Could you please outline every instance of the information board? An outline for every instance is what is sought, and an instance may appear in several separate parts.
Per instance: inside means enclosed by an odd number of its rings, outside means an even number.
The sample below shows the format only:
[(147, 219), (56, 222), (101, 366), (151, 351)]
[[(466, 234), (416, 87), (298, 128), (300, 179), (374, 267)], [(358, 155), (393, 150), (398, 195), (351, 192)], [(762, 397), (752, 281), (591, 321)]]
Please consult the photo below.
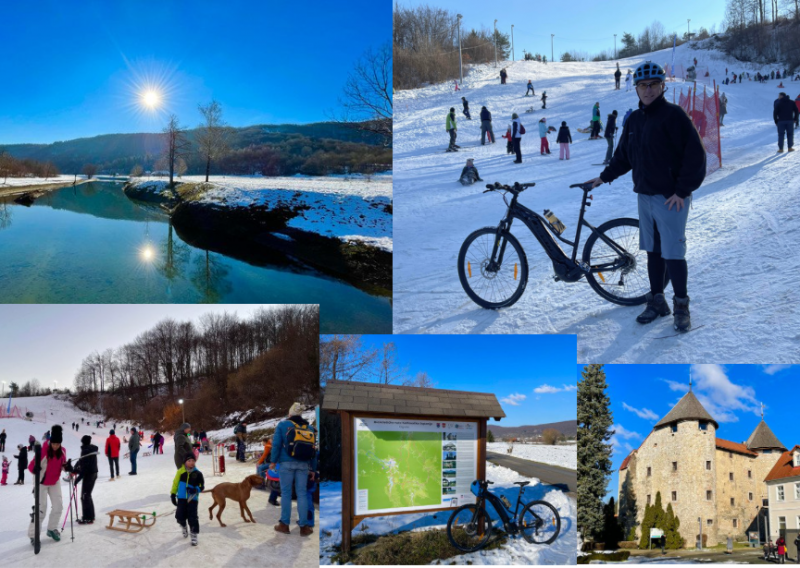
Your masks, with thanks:
[(445, 509), (476, 501), (470, 490), (471, 483), (477, 478), (477, 463), (478, 423), (471, 422), (355, 417), (354, 422), (355, 473), (354, 482), (355, 515), (369, 515), (419, 510)]

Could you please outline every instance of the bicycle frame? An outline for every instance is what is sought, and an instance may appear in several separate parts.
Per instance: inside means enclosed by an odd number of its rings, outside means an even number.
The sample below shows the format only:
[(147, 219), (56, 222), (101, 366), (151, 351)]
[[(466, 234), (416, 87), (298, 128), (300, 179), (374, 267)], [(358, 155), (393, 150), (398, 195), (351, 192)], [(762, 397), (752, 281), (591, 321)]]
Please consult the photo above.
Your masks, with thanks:
[[(574, 242), (570, 241), (551, 231), (549, 221), (541, 215), (518, 203), (518, 193), (514, 193), (506, 215), (497, 227), (497, 238), (493, 247), (492, 260), (488, 268), (497, 270), (502, 264), (507, 240), (501, 238), (504, 234), (509, 233), (514, 219), (518, 219), (530, 230), (552, 261), (558, 278), (569, 282), (578, 281), (584, 274), (618, 270), (625, 265), (625, 261), (621, 260), (627, 252), (585, 220), (585, 210), (588, 204), (587, 197), (588, 192), (584, 191)], [(616, 262), (590, 266), (582, 261), (576, 261), (581, 232), (584, 226), (586, 227), (620, 256)], [(572, 247), (571, 258), (566, 254), (555, 238)]]
[(522, 493), (524, 488), (521, 487), (518, 495), (513, 514), (509, 516), (510, 510), (507, 509), (501, 499), (492, 493), (487, 488), (483, 490), (478, 507), (478, 512), (487, 510), (484, 502), (489, 501), (498, 513), (505, 527), (513, 526), (517, 531), (519, 530), (515, 523), (521, 502)]

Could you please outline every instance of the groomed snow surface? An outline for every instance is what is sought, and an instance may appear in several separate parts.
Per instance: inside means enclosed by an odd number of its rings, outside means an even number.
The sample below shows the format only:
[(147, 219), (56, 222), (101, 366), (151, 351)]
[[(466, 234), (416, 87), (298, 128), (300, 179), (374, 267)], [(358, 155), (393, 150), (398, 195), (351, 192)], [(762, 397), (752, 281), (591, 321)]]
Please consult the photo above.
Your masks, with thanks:
[[(71, 183), (75, 180), (75, 175), (58, 175), (60, 176), (51, 177), (46, 179), (37, 177), (10, 177), (5, 179), (5, 183), (0, 183), (0, 188), (34, 186), (50, 184), (60, 184)], [(79, 175), (76, 177), (80, 180), (85, 179), (85, 175)]]
[[(282, 177), (238, 176), (209, 176), (209, 182), (215, 187), (205, 193), (201, 201), (210, 202), (229, 207), (246, 207), (257, 205), (273, 208), (282, 205), (296, 206), (306, 205), (310, 208), (301, 212), (287, 223), (289, 227), (340, 239), (349, 242), (360, 242), (388, 251), (392, 251), (392, 214), (387, 211), (392, 202), (392, 173), (369, 176), (360, 175), (315, 177), (304, 176)], [(183, 176), (177, 180), (183, 182), (205, 182), (205, 176)], [(167, 182), (142, 178), (136, 185), (147, 185), (160, 184), (166, 186)]]
[[(221, 517), (228, 527), (220, 527), (216, 519), (208, 520), (208, 508), (213, 502), (210, 493), (200, 495), (199, 514), (200, 531), (198, 547), (192, 547), (188, 539), (183, 538), (169, 496), (176, 469), (173, 460), (173, 444), (171, 436), (166, 436), (163, 455), (142, 456), (149, 448), (143, 446), (138, 458), (138, 476), (129, 476), (130, 462), (121, 456), (127, 452), (127, 444), (122, 444), (120, 460), (121, 477), (111, 483), (108, 463), (103, 455), (98, 456), (98, 477), (93, 494), (96, 517), (94, 525), (74, 525), (75, 541), (70, 541), (69, 517), (59, 543), (45, 536), (46, 518), (43, 524), (41, 552), (35, 556), (27, 535), (33, 503), (31, 475), (26, 472), (24, 486), (16, 486), (17, 464), (13, 457), (17, 444), (26, 444), (30, 433), (40, 439), (53, 424), (62, 422), (64, 443), (68, 459), (80, 456), (80, 438), (87, 433), (102, 452), (112, 423), (101, 429), (81, 425), (78, 432), (71, 430), (71, 423), (84, 418), (90, 421), (101, 418), (80, 411), (63, 401), (48, 396), (16, 399), (12, 402), (40, 414), (46, 411), (48, 423), (30, 422), (18, 419), (1, 419), (0, 426), (8, 435), (5, 454), (12, 463), (7, 486), (0, 487), (0, 557), (4, 566), (52, 566), (163, 567), (270, 566), (309, 567), (318, 566), (319, 539), (316, 532), (309, 537), (301, 538), (296, 524), (297, 512), (293, 502), (292, 535), (277, 534), (273, 529), (279, 518), (279, 508), (268, 505), (266, 492), (254, 490), (248, 502), (257, 524), (243, 522), (237, 505), (229, 500)], [(154, 527), (133, 534), (107, 530), (108, 512), (115, 509), (126, 509), (158, 514)], [(226, 476), (213, 477), (211, 457), (201, 454), (197, 463), (209, 489), (222, 482), (238, 482), (255, 471), (253, 464), (242, 464), (226, 457)], [(57, 525), (60, 530), (69, 502), (68, 483), (61, 481), (64, 511)], [(116, 435), (122, 440), (127, 424), (117, 423)], [(147, 440), (152, 432), (146, 431)]]
[[(396, 202), (394, 234), (399, 246), (394, 258), (394, 329), (396, 333), (453, 333), (578, 334), (578, 362), (631, 363), (698, 363), (702, 362), (757, 363), (792, 362), (800, 335), (797, 323), (796, 283), (800, 278), (800, 256), (796, 255), (800, 232), (800, 152), (777, 154), (777, 132), (772, 118), (773, 102), (782, 90), (794, 99), (800, 91), (800, 83), (784, 80), (784, 89), (776, 88), (779, 80), (721, 86), (729, 101), (722, 131), (723, 168), (709, 176), (695, 193), (687, 228), (689, 279), (693, 332), (675, 337), (670, 315), (644, 327), (634, 321), (643, 307), (622, 307), (603, 300), (583, 281), (571, 284), (553, 281), (553, 266), (536, 240), (518, 221), (512, 229), (527, 254), (531, 274), (523, 297), (513, 306), (497, 311), (484, 310), (471, 301), (461, 287), (457, 273), (457, 256), (463, 240), (475, 229), (497, 225), (507, 210), (498, 193), (482, 194), (486, 183), (537, 182), (520, 197), (520, 203), (540, 213), (548, 207), (567, 225), (566, 238), (573, 239), (579, 213), (581, 190), (567, 187), (599, 176), (607, 147), (605, 140), (593, 141), (576, 130), (589, 125), (593, 103), (599, 102), (602, 121), (616, 108), (621, 118), (629, 108), (637, 108), (637, 94), (614, 89), (615, 61), (576, 63), (516, 62), (508, 66), (509, 84), (499, 85), (498, 69), (490, 65), (471, 69), (460, 92), (454, 92), (452, 82), (395, 94), (394, 175)], [(598, 187), (585, 218), (595, 226), (619, 217), (639, 217), (630, 173), (611, 184)], [(688, 66), (694, 56), (719, 84), (726, 70), (755, 72), (756, 66), (742, 64), (714, 50), (694, 49), (688, 44), (677, 47), (675, 63)], [(571, 161), (560, 161), (554, 133), (550, 137), (551, 155), (540, 156), (537, 122), (544, 116), (556, 129), (566, 120), (572, 133)], [(504, 134), (512, 113), (517, 111), (527, 131), (522, 143), (523, 164), (513, 164), (514, 157), (506, 154)], [(484, 104), (492, 113), (497, 144), (480, 147), (480, 109)], [(444, 153), (449, 140), (444, 121), (450, 107), (457, 108), (459, 153)], [(644, 61), (671, 62), (671, 49), (619, 61), (623, 75)], [(468, 188), (457, 182), (466, 159), (472, 157), (484, 181)], [(461, 96), (468, 98), (473, 119), (468, 122), (462, 114)], [(670, 81), (666, 97), (672, 102), (673, 91), (690, 84)], [(532, 79), (537, 97), (524, 97), (527, 79)], [(547, 90), (547, 110), (541, 110), (540, 95)], [(768, 73), (772, 66), (756, 67)], [(534, 114), (523, 112), (532, 105)]]
[[(545, 499), (557, 509), (561, 518), (561, 531), (555, 542), (550, 545), (529, 544), (522, 537), (510, 538), (502, 548), (465, 554), (443, 560), (443, 564), (502, 565), (563, 565), (576, 563), (577, 534), (575, 525), (576, 513), (576, 503), (560, 491), (542, 483), (538, 479), (521, 476), (510, 469), (487, 463), (487, 479), (496, 482), (491, 487), (492, 492), (498, 495), (504, 494), (514, 504), (519, 490), (512, 482), (529, 480), (531, 484), (525, 488), (524, 502)], [(320, 565), (330, 564), (341, 543), (341, 482), (327, 482), (321, 484), (320, 509)], [(426, 513), (367, 518), (368, 533), (381, 535), (394, 532), (419, 531), (433, 529), (445, 529), (451, 511), (445, 510), (438, 513)], [(493, 519), (498, 519), (494, 508), (488, 507)]]
[[(577, 470), (577, 448), (576, 444), (554, 446), (550, 445), (528, 444), (514, 443), (511, 456), (536, 462), (554, 465), (574, 470)], [(506, 455), (508, 450), (509, 444), (505, 442), (486, 443), (488, 451)]]

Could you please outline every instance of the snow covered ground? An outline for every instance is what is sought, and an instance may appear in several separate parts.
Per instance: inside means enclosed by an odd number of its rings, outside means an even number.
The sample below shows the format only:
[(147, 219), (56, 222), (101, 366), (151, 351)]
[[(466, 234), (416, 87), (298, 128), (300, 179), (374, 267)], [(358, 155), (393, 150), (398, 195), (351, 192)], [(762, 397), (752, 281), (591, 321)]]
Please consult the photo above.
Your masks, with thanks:
[[(0, 188), (16, 187), (35, 186), (49, 184), (58, 184), (71, 183), (75, 180), (75, 175), (58, 175), (60, 176), (51, 177), (46, 179), (37, 177), (24, 177), (14, 178), (10, 177), (5, 179), (5, 183), (0, 182)], [(79, 180), (85, 179), (86, 176), (82, 175), (77, 175)]]
[[(547, 464), (555, 465), (573, 470), (577, 470), (577, 448), (576, 444), (557, 446), (526, 444), (514, 444), (511, 456), (519, 458)], [(507, 454), (509, 444), (505, 442), (495, 442), (486, 444), (488, 451), (504, 454)]]
[[(388, 251), (392, 251), (392, 214), (388, 210), (392, 203), (392, 174), (388, 173), (368, 177), (359, 175), (345, 176), (312, 177), (304, 176), (280, 177), (226, 176), (210, 176), (209, 181), (215, 188), (206, 192), (201, 200), (234, 207), (290, 205), (294, 207), (305, 205), (310, 207), (288, 222), (289, 227), (349, 241), (362, 242)], [(184, 176), (178, 180), (184, 182), (205, 182), (205, 176)], [(136, 185), (166, 185), (166, 181), (141, 179)]]
[[(721, 87), (729, 100), (722, 135), (723, 168), (709, 176), (694, 195), (687, 231), (692, 321), (697, 330), (674, 338), (670, 316), (645, 327), (634, 322), (642, 307), (623, 307), (604, 301), (583, 281), (572, 284), (554, 282), (552, 265), (532, 235), (517, 222), (513, 230), (527, 254), (531, 274), (524, 295), (514, 306), (498, 311), (482, 310), (465, 295), (457, 276), (457, 255), (464, 238), (477, 228), (496, 225), (507, 211), (499, 194), (482, 194), (485, 183), (466, 188), (456, 182), (467, 157), (472, 157), (485, 182), (537, 182), (520, 197), (520, 203), (539, 212), (548, 207), (566, 224), (568, 239), (573, 237), (580, 205), (580, 190), (567, 187), (599, 176), (607, 146), (605, 141), (590, 141), (576, 129), (588, 126), (592, 105), (599, 100), (602, 120), (615, 108), (622, 115), (639, 101), (634, 92), (613, 89), (613, 61), (576, 63), (516, 62), (509, 66), (509, 85), (500, 85), (496, 69), (490, 65), (471, 70), (460, 93), (452, 92), (452, 82), (395, 94), (394, 175), (396, 202), (394, 233), (398, 246), (394, 259), (394, 333), (562, 333), (578, 335), (578, 362), (631, 363), (693, 363), (725, 360), (730, 363), (792, 362), (800, 335), (794, 291), (800, 275), (800, 257), (795, 253), (800, 239), (800, 215), (794, 205), (800, 196), (800, 152), (777, 154), (777, 131), (772, 118), (773, 103), (780, 89), (795, 98), (800, 90), (800, 83), (784, 81), (785, 89), (777, 88), (778, 80), (762, 84), (749, 82)], [(630, 174), (597, 188), (585, 218), (595, 226), (617, 217), (638, 216)], [(694, 56), (719, 83), (726, 70), (755, 70), (714, 51), (695, 49), (686, 44), (677, 48), (675, 63), (687, 66)], [(559, 161), (555, 135), (550, 137), (551, 156), (540, 156), (537, 122), (544, 115), (556, 129), (565, 120), (572, 132), (571, 161)], [(515, 165), (505, 151), (505, 140), (501, 138), (513, 112), (518, 112), (528, 132), (522, 143), (524, 164)], [(497, 145), (480, 146), (479, 112), (483, 104), (492, 112)], [(456, 106), (460, 152), (447, 154), (446, 112)], [(648, 58), (663, 64), (671, 60), (671, 49), (619, 61), (623, 74)], [(474, 119), (468, 122), (461, 114), (460, 96), (468, 98)], [(532, 79), (537, 97), (523, 97), (527, 79)], [(673, 90), (689, 85), (674, 81), (665, 95), (672, 102)], [(547, 90), (548, 110), (541, 110), (540, 94)], [(523, 114), (533, 104), (534, 114)]]
[[(510, 501), (515, 502), (518, 494), (518, 486), (512, 485), (514, 481), (531, 481), (524, 494), (525, 501), (543, 499), (551, 503), (558, 511), (561, 518), (561, 533), (552, 545), (528, 544), (522, 537), (510, 539), (502, 548), (466, 554), (446, 559), (445, 564), (496, 565), (563, 565), (576, 563), (577, 535), (575, 523), (576, 515), (576, 503), (560, 491), (540, 483), (538, 479), (524, 477), (509, 469), (487, 463), (487, 479), (496, 482), (490, 489), (497, 494), (505, 494)], [(320, 508), (320, 565), (330, 564), (341, 542), (341, 482), (328, 482), (321, 485)], [(369, 533), (382, 534), (412, 530), (444, 529), (450, 516), (448, 510), (438, 513), (427, 513), (368, 518)], [(494, 509), (489, 507), (492, 517), (497, 518)]]
[[(182, 537), (169, 496), (175, 469), (171, 436), (167, 436), (163, 455), (139, 456), (137, 477), (128, 476), (130, 465), (127, 459), (120, 457), (120, 478), (110, 483), (108, 462), (101, 455), (98, 460), (99, 475), (93, 494), (96, 511), (96, 523), (89, 526), (74, 525), (75, 541), (70, 541), (69, 518), (59, 543), (43, 535), (41, 553), (36, 557), (26, 535), (33, 503), (31, 475), (26, 473), (26, 486), (11, 485), (16, 479), (16, 460), (11, 459), (18, 443), (25, 443), (31, 433), (40, 439), (52, 424), (64, 422), (64, 444), (69, 458), (80, 455), (80, 437), (89, 433), (102, 452), (111, 424), (99, 429), (82, 425), (77, 433), (71, 430), (71, 423), (82, 417), (90, 421), (101, 418), (80, 411), (65, 402), (48, 396), (16, 399), (12, 402), (40, 414), (46, 411), (48, 423), (34, 423), (18, 419), (1, 419), (0, 426), (9, 435), (5, 454), (13, 461), (8, 485), (0, 488), (0, 557), (7, 566), (81, 566), (94, 562), (96, 566), (200, 566), (274, 566), (307, 567), (318, 566), (319, 540), (316, 531), (311, 537), (301, 538), (297, 526), (293, 527), (291, 535), (280, 535), (271, 528), (279, 519), (279, 509), (268, 505), (266, 492), (254, 491), (248, 503), (257, 524), (244, 523), (235, 504), (230, 502), (222, 516), (228, 527), (220, 527), (216, 519), (209, 521), (206, 512), (212, 501), (209, 494), (201, 494), (199, 510), (200, 525), (199, 546), (194, 548)], [(156, 512), (158, 517), (154, 527), (135, 534), (107, 530), (107, 512), (117, 508)], [(226, 460), (226, 476), (213, 477), (210, 457), (201, 455), (197, 467), (203, 472), (208, 489), (222, 482), (238, 482), (254, 471), (253, 465)], [(69, 501), (67, 483), (61, 483), (65, 514)], [(117, 423), (117, 433), (122, 440), (126, 424)]]

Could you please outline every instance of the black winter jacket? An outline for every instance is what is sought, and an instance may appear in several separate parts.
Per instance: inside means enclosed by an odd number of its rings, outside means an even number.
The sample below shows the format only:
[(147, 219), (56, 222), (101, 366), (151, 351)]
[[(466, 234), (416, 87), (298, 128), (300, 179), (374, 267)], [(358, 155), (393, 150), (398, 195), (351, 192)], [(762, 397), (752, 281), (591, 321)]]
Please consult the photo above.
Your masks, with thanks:
[(614, 74), (615, 78), (618, 80), (620, 79), (621, 75), (621, 71), (618, 69), (617, 69)]
[(26, 469), (28, 465), (27, 448), (23, 447), (19, 452), (19, 454), (14, 456), (18, 461), (18, 470), (22, 470)]
[(613, 138), (616, 128), (616, 119), (617, 117), (610, 113), (607, 118), (608, 118), (605, 129), (604, 137), (609, 138)]
[(490, 121), (492, 120), (490, 111), (487, 110), (489, 109), (482, 109), (480, 113), (480, 117), (481, 121)]
[(626, 122), (618, 145), (609, 164), (600, 175), (603, 182), (609, 183), (632, 170), (634, 192), (649, 195), (661, 195), (668, 198), (675, 194), (682, 198), (687, 197), (703, 183), (706, 171), (706, 153), (700, 136), (687, 114), (680, 106), (667, 102), (663, 95), (646, 108), (640, 101), (638, 110), (634, 111)]
[(572, 143), (572, 140), (570, 130), (568, 126), (561, 126), (557, 136), (556, 143)]
[(467, 100), (463, 100), (462, 103), (464, 111), (469, 109), (469, 104)]
[[(97, 465), (97, 455), (92, 455), (88, 457), (81, 457), (73, 469), (79, 474), (75, 481), (76, 484), (89, 475), (93, 474), (97, 474), (98, 470)], [(90, 444), (81, 446), (81, 456), (98, 452), (99, 448), (95, 445)]]
[(794, 122), (798, 120), (798, 109), (796, 104), (788, 97), (784, 96), (784, 97), (776, 100), (774, 104), (773, 118), (775, 122), (782, 121), (790, 121)]

